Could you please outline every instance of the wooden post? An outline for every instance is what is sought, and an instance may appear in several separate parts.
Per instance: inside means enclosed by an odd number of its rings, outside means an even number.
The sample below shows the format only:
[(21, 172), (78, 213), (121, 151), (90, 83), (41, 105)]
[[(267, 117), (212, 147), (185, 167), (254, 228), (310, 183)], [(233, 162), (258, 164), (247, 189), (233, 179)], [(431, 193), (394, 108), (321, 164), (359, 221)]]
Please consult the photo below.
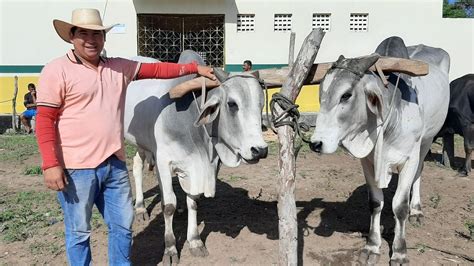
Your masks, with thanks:
[(14, 132), (17, 132), (18, 130), (17, 125), (18, 125), (17, 121), (16, 106), (16, 100), (18, 92), (18, 76), (14, 76), (14, 92), (12, 102), (12, 128)]
[[(297, 255), (298, 232), (297, 223), (297, 218), (294, 189), (295, 191), (295, 169), (296, 165), (293, 142), (294, 130), (289, 126), (282, 126), (277, 128), (278, 137), (280, 145), (279, 154), (279, 171), (278, 184), (279, 188), (278, 203), (279, 227), (279, 265), (297, 265), (298, 260)], [(284, 83), (280, 93), (292, 100), (294, 103), (300, 91), (304, 81), (307, 77), (315, 59), (324, 34), (323, 30), (315, 29), (307, 36), (289, 73), (288, 78)], [(278, 105), (275, 105), (277, 115), (281, 114), (282, 110)]]
[(289, 53), (288, 64), (289, 68), (291, 68), (294, 62), (294, 55), (295, 37), (295, 32), (291, 32), (290, 38)]

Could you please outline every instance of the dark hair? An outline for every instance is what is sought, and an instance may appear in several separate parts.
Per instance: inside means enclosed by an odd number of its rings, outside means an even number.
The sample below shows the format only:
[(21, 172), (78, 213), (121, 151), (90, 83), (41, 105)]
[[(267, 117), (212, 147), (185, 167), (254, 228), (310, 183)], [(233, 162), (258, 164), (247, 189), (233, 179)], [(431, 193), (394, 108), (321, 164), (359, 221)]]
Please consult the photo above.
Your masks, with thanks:
[(242, 63), (249, 65), (251, 68), (252, 66), (252, 62), (250, 60), (246, 60)]
[(34, 84), (33, 83), (29, 83), (28, 86), (28, 88), (36, 89)]

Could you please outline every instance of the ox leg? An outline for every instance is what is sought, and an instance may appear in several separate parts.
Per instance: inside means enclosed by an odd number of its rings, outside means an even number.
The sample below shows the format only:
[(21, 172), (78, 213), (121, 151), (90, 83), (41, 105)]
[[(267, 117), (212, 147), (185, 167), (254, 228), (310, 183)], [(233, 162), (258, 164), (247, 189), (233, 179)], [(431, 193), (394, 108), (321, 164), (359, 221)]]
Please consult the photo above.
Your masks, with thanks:
[(471, 124), (470, 126), (466, 127), (463, 131), (465, 155), (464, 173), (467, 177), (471, 171), (471, 156), (472, 150), (474, 146), (474, 125)]
[(141, 150), (139, 150), (134, 157), (133, 162), (133, 174), (135, 182), (135, 188), (136, 194), (135, 207), (134, 205), (135, 210), (136, 218), (138, 222), (143, 222), (149, 220), (149, 216), (144, 204), (143, 187), (142, 183), (143, 179), (143, 170), (145, 158), (145, 153)]
[(377, 187), (375, 183), (374, 172), (374, 165), (367, 159), (365, 158), (361, 160), (364, 173), (368, 187), (368, 194), (369, 206), (371, 214), (371, 220), (370, 229), (366, 245), (362, 250), (359, 257), (359, 262), (364, 265), (375, 265), (379, 261), (380, 257), (381, 236), (380, 221), (381, 213), (384, 204), (384, 200), (383, 191)]
[(443, 146), (442, 151), (443, 149), (442, 160), (442, 164), (446, 167), (453, 167), (454, 159), (454, 134), (452, 134), (448, 132), (444, 135), (443, 136)]
[(408, 265), (406, 238), (406, 223), (409, 213), (409, 203), (410, 191), (413, 184), (414, 178), (418, 170), (419, 163), (420, 149), (415, 148), (411, 154), (408, 160), (400, 171), (397, 188), (392, 203), (392, 207), (395, 218), (395, 231), (392, 249), (393, 252), (390, 263), (392, 265)]
[(172, 184), (172, 178), (170, 170), (167, 164), (159, 164), (157, 160), (156, 165), (157, 177), (158, 177), (162, 198), (162, 207), (165, 225), (165, 231), (164, 235), (165, 243), (165, 247), (163, 259), (163, 265), (174, 265), (179, 263), (178, 252), (177, 252), (175, 236), (173, 230), (173, 218), (177, 203), (176, 196), (173, 189)]
[(208, 256), (209, 254), (205, 246), (200, 237), (197, 225), (197, 204), (196, 200), (200, 197), (198, 196), (193, 196), (188, 194), (187, 197), (188, 219), (187, 240), (189, 244), (190, 251), (193, 256), (202, 257)]
[(423, 223), (424, 216), (422, 211), (421, 202), (421, 194), (420, 190), (421, 180), (421, 174), (424, 167), (424, 160), (431, 147), (432, 140), (426, 141), (421, 145), (420, 150), (420, 158), (419, 162), (412, 187), (412, 190), (410, 204), (410, 210), (409, 221), (412, 225), (416, 227), (420, 227)]
[[(468, 176), (471, 171), (471, 158), (472, 148), (468, 146), (465, 143), (465, 154), (466, 158), (465, 159), (465, 163), (464, 167), (465, 175)], [(465, 141), (466, 143), (466, 140)]]

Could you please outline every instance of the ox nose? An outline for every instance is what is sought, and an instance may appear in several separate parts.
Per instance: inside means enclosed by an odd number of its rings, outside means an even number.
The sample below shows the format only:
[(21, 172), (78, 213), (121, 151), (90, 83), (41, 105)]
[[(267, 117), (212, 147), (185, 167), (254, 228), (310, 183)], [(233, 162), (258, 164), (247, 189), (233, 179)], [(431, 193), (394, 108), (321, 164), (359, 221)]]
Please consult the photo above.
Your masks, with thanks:
[(320, 141), (314, 141), (316, 142), (311, 142), (309, 145), (311, 150), (318, 153), (321, 153), (322, 145), (323, 143)]
[(251, 150), (253, 158), (266, 158), (268, 153), (268, 147), (263, 147), (265, 148), (259, 147), (252, 147)]

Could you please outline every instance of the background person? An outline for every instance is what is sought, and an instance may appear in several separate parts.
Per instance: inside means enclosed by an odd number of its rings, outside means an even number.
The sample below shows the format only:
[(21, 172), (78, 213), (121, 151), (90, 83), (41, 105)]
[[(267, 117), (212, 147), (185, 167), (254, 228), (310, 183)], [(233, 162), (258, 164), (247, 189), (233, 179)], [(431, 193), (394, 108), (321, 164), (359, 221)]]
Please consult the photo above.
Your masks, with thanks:
[(70, 265), (89, 265), (91, 261), (90, 241), (92, 208), (94, 203), (102, 215), (108, 228), (108, 253), (110, 265), (130, 265), (130, 253), (132, 237), (133, 208), (131, 190), (125, 161), (123, 124), (126, 89), (129, 83), (135, 79), (158, 78), (171, 78), (196, 73), (214, 79), (212, 68), (198, 65), (194, 62), (189, 64), (159, 63), (141, 63), (121, 58), (111, 58), (100, 56), (105, 42), (105, 35), (113, 26), (104, 27), (98, 9), (77, 9), (72, 12), (72, 23), (57, 20), (53, 21), (54, 29), (65, 42), (72, 43), (74, 49), (45, 65), (40, 75), (38, 90), (37, 139), (43, 162), (42, 166), (45, 184), (48, 188), (58, 191), (58, 198), (64, 214), (66, 253)]
[(31, 119), (35, 116), (37, 112), (36, 107), (36, 88), (34, 84), (29, 82), (28, 86), (28, 90), (29, 92), (24, 95), (24, 106), (28, 109), (21, 114), (20, 115), (20, 119), (25, 129), (25, 130), (28, 134), (32, 132)]
[(243, 67), (243, 72), (251, 71), (252, 69), (252, 62), (249, 60), (245, 60), (243, 63), (242, 69)]

